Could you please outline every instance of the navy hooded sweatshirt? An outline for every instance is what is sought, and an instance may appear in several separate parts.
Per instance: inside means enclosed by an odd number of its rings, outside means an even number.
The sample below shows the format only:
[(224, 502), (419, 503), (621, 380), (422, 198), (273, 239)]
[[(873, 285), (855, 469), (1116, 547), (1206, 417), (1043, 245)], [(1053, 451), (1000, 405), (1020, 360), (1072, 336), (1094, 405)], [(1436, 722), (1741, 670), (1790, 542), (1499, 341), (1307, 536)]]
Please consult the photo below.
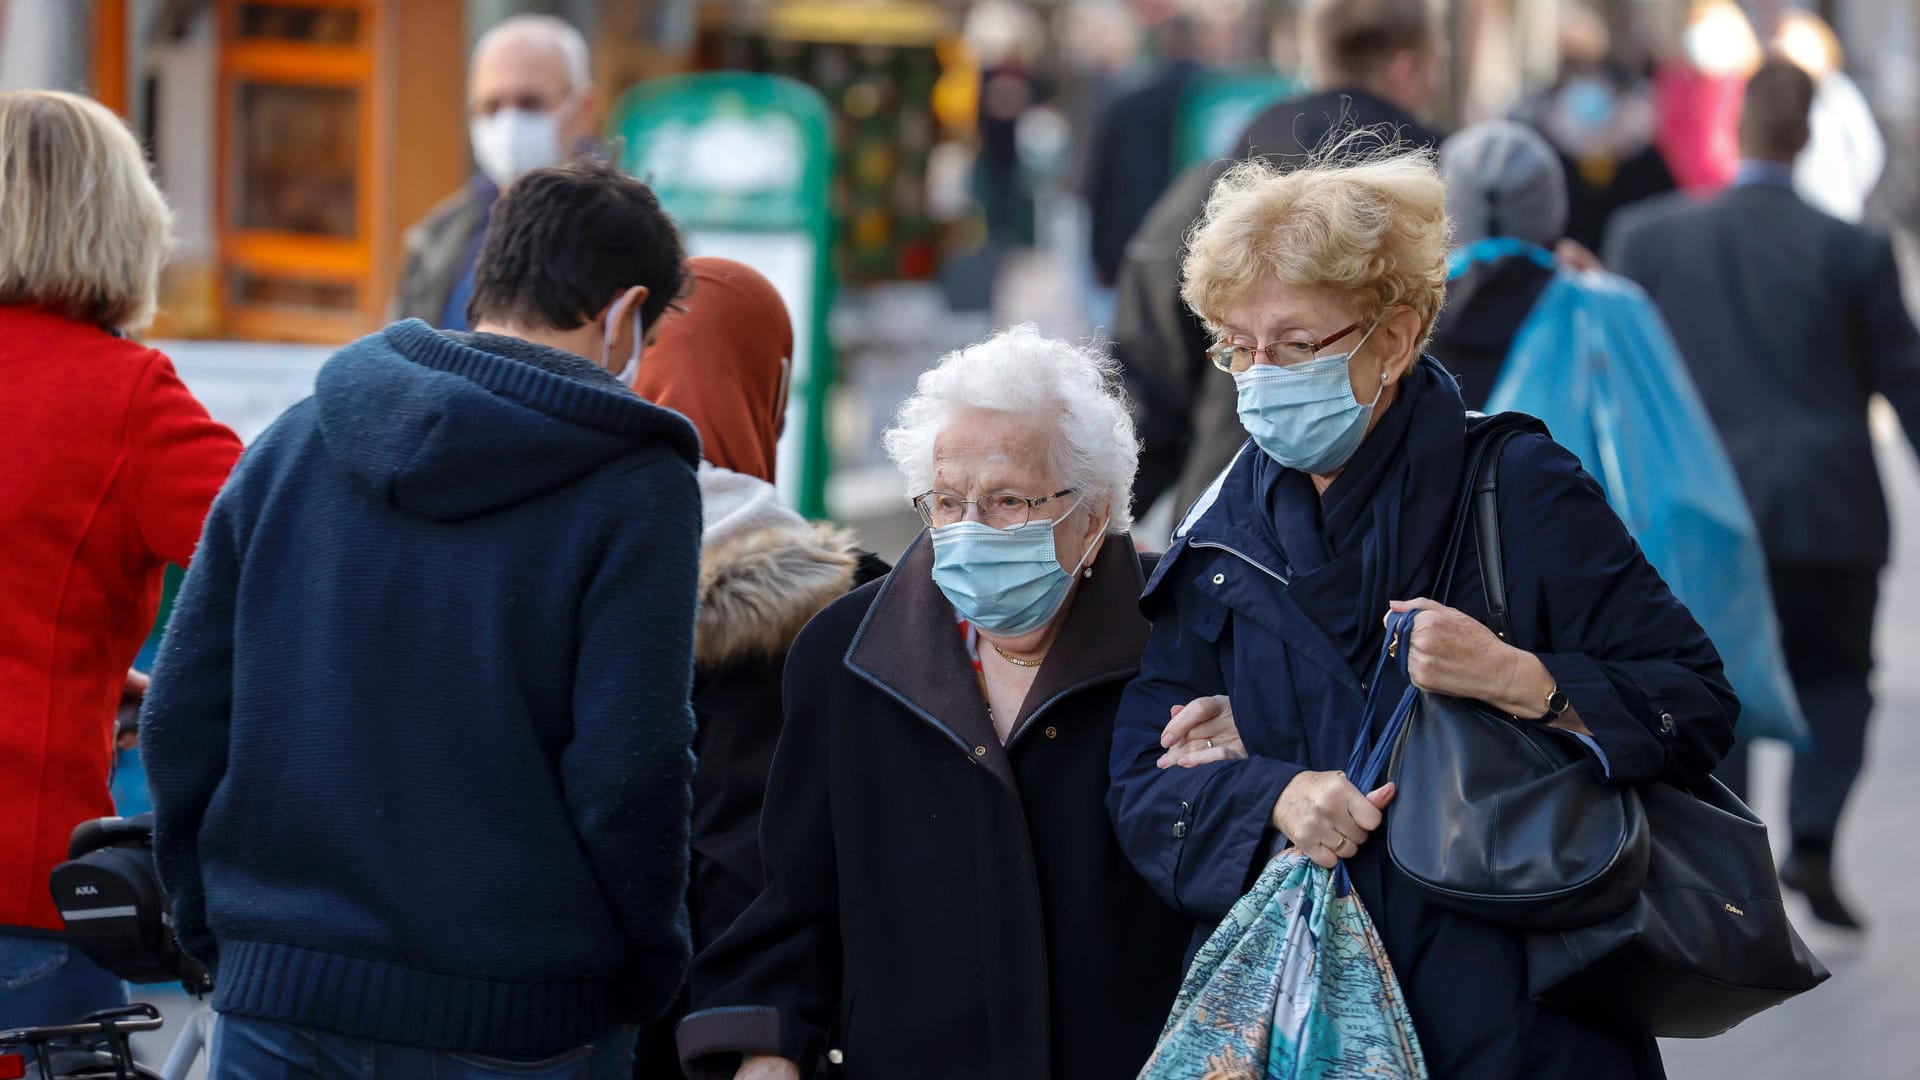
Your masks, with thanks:
[(590, 362), (509, 338), (450, 336), (409, 320), (345, 347), (320, 370), (315, 395), (292, 408), (250, 448), (212, 508), (162, 647), (142, 717), (142, 746), (157, 814), (156, 855), (181, 942), (215, 969), (217, 1010), (377, 1040), (514, 1058), (544, 1057), (597, 1039), (618, 1023), (649, 1021), (671, 1005), (689, 955), (686, 917), (693, 627), (701, 518), (697, 435), (684, 418), (642, 400)]

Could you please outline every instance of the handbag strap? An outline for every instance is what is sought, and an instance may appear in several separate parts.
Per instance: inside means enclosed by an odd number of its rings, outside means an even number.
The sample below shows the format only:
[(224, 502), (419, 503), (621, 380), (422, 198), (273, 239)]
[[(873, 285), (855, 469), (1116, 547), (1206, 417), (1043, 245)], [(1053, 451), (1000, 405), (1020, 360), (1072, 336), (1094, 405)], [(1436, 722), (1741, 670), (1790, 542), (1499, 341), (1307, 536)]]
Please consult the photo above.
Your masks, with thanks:
[[(1361, 730), (1350, 755), (1346, 772), (1348, 778), (1363, 794), (1374, 787), (1418, 700), (1418, 692), (1409, 684), (1377, 739), (1369, 742), (1367, 730), (1373, 717), (1388, 664), (1395, 662), (1403, 677), (1407, 677), (1411, 635), (1419, 610), (1392, 613), (1388, 616), (1386, 638), (1369, 684)], [(1338, 896), (1347, 896), (1351, 886), (1345, 860), (1340, 860), (1333, 876)]]
[(1494, 626), (1496, 633), (1506, 640), (1507, 596), (1502, 570), (1496, 497), (1498, 462), (1509, 440), (1523, 433), (1543, 431), (1538, 422), (1512, 414), (1502, 414), (1474, 444), (1462, 475), (1462, 484), (1456, 498), (1455, 515), (1430, 596), (1442, 604), (1448, 603), (1462, 545), (1470, 525), (1474, 532), (1490, 611), (1500, 622)]
[(1501, 641), (1512, 644), (1512, 631), (1501, 541), (1497, 500), (1498, 467), (1501, 454), (1507, 443), (1521, 431), (1517, 427), (1505, 427), (1485, 439), (1486, 454), (1473, 478), (1468, 501), (1470, 505), (1483, 586), (1488, 613), (1487, 623)]
[[(1499, 424), (1476, 441), (1468, 461), (1447, 546), (1442, 557), (1433, 596), (1439, 603), (1447, 603), (1463, 540), (1469, 526), (1473, 529), (1489, 615), (1488, 624), (1502, 641), (1511, 641), (1511, 628), (1500, 538), (1497, 505), (1498, 462), (1509, 440), (1531, 428), (1517, 421)], [(1411, 684), (1408, 669), (1411, 636), (1418, 610), (1392, 613), (1387, 617), (1385, 637), (1367, 689), (1361, 727), (1349, 757), (1346, 775), (1363, 793), (1373, 789), (1398, 743), (1418, 699), (1418, 692)], [(1397, 665), (1407, 687), (1376, 739), (1368, 739), (1389, 662)], [(1343, 860), (1334, 876), (1339, 895), (1346, 896), (1351, 884)]]

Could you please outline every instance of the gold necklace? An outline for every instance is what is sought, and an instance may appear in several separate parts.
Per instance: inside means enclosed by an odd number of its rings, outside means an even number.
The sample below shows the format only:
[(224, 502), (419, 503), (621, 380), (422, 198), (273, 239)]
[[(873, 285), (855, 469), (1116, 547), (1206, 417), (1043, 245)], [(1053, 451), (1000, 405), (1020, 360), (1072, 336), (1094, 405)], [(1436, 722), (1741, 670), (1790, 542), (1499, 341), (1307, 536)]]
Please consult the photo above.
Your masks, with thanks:
[(1043, 664), (1045, 657), (1029, 660), (1011, 654), (990, 640), (989, 645), (1006, 661), (1018, 667), (1030, 669), (1039, 667)]

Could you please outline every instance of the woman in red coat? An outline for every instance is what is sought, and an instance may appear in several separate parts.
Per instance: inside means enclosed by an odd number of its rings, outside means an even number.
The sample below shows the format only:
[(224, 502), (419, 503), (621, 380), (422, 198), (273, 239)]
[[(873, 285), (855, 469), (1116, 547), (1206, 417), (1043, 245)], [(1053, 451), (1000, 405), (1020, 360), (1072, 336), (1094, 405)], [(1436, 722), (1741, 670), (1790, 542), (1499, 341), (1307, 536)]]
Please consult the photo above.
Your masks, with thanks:
[(0, 92), (0, 375), (7, 389), (0, 399), (0, 538), (0, 787), (7, 794), (0, 822), (0, 1029), (59, 1021), (125, 1001), (125, 988), (66, 944), (47, 884), (76, 823), (113, 812), (108, 786), (114, 716), (131, 663), (154, 620), (165, 564), (188, 562), (209, 504), (239, 454), (240, 442), (188, 393), (165, 356), (122, 336), (150, 322), (171, 218), (134, 137), (114, 114), (91, 100), (63, 93)]

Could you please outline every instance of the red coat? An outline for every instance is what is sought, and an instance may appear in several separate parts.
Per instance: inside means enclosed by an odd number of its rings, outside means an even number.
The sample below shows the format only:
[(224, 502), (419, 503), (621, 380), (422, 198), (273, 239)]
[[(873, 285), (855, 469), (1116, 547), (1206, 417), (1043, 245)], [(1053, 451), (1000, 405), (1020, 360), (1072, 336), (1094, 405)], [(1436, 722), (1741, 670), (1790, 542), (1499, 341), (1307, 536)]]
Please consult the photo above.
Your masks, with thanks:
[(78, 821), (113, 813), (108, 787), (113, 721), (127, 670), (155, 620), (165, 564), (188, 562), (210, 502), (237, 459), (241, 444), (230, 430), (212, 420), (159, 352), (88, 325), (20, 305), (0, 310), (0, 538), (0, 786), (7, 810), (0, 818), (0, 926), (60, 929), (47, 884), (49, 871), (65, 858), (69, 834)]

